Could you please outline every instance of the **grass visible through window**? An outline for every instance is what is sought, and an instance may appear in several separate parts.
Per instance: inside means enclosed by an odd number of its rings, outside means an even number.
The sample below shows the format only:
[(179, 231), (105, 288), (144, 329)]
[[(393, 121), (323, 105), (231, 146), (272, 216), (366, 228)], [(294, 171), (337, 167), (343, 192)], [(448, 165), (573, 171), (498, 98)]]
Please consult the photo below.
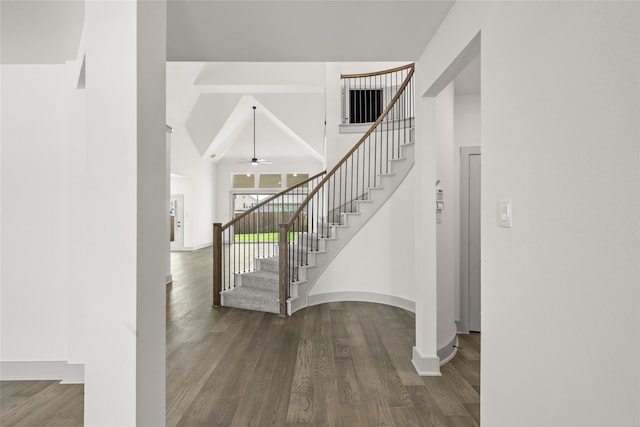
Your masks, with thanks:
[[(255, 233), (239, 234), (235, 234), (234, 239), (235, 242), (258, 242), (256, 241), (265, 242), (279, 242), (279, 233), (275, 232), (271, 232), (269, 233)], [(294, 232), (289, 232), (289, 240), (293, 240), (294, 236)]]

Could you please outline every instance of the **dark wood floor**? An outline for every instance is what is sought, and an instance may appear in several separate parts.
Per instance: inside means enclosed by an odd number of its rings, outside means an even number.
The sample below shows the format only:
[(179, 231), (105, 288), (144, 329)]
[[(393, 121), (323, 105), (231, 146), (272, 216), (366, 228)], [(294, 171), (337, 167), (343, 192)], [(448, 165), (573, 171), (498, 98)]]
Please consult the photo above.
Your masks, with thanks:
[[(174, 283), (167, 290), (167, 426), (435, 426), (479, 426), (480, 334), (460, 335), (460, 350), (453, 360), (441, 367), (443, 377), (419, 377), (410, 362), (415, 333), (414, 313), (385, 305), (350, 302), (325, 304), (305, 309), (285, 319), (275, 315), (228, 308), (211, 309), (210, 264), (211, 249), (207, 248), (193, 253), (172, 253)], [(39, 382), (1, 382), (0, 426), (82, 425), (82, 386)]]

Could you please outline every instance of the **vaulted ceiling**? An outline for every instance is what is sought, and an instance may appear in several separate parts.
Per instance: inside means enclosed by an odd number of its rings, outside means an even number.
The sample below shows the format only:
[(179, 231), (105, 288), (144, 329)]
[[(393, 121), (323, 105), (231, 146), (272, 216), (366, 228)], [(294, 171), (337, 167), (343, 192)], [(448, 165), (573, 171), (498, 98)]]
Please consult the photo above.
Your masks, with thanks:
[[(321, 157), (324, 133), (325, 97), (325, 62), (376, 62), (417, 60), (453, 4), (453, 0), (440, 1), (428, 0), (355, 0), (349, 1), (319, 0), (258, 1), (170, 0), (167, 5), (167, 124), (174, 126), (185, 126), (200, 156), (218, 161), (234, 161), (251, 156), (253, 140), (252, 106), (256, 104), (256, 148), (258, 157)], [(1, 7), (1, 59), (2, 64), (21, 63), (59, 63), (76, 58), (84, 19), (84, 0), (3, 0)], [(268, 152), (261, 154), (262, 147), (269, 147)]]
[(321, 160), (324, 130), (324, 81), (325, 67), (323, 63), (223, 63), (169, 62), (167, 66), (167, 119), (169, 125), (184, 124), (200, 156), (231, 162), (251, 158), (253, 150), (253, 106), (256, 106), (256, 153), (258, 157), (282, 158), (311, 157)]

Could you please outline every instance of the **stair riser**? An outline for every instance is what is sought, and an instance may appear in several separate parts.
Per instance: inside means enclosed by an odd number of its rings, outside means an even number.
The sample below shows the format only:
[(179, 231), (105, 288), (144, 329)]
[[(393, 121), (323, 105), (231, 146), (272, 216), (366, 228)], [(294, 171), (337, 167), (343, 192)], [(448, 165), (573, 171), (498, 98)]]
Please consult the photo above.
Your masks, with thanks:
[(277, 257), (275, 258), (262, 258), (257, 260), (256, 267), (257, 270), (266, 271), (271, 272), (277, 274), (279, 273), (279, 262)]
[(279, 292), (279, 280), (277, 274), (272, 277), (266, 278), (261, 276), (257, 276), (250, 274), (236, 275), (236, 282), (241, 286), (270, 291), (275, 292)]
[(239, 297), (232, 294), (226, 295), (223, 294), (223, 305), (227, 307), (232, 307), (250, 310), (260, 311), (279, 314), (279, 305), (278, 301), (271, 298), (252, 297), (242, 296), (244, 297)]

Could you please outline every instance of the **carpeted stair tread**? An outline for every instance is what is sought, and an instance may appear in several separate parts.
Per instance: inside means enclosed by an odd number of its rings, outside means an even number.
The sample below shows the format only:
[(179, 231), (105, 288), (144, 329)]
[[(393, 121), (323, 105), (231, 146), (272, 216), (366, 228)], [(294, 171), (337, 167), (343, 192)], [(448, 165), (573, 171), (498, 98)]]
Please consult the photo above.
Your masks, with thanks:
[(278, 293), (244, 286), (238, 286), (234, 288), (223, 292), (224, 305), (230, 307), (242, 308), (243, 309), (275, 313), (279, 313), (279, 308)]

